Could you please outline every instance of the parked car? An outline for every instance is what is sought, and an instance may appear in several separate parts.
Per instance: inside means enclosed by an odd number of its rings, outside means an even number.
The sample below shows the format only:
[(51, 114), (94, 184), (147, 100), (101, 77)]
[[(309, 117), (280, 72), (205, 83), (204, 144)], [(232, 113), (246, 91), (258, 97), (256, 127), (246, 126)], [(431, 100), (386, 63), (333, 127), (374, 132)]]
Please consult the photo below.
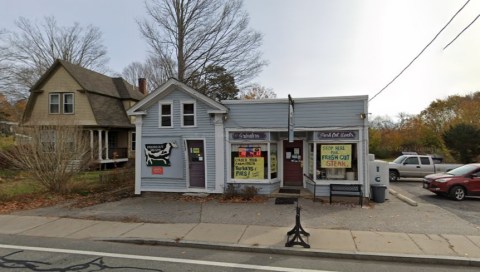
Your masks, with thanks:
[(480, 163), (474, 163), (465, 165), (444, 173), (433, 174), (425, 176), (422, 187), (438, 195), (443, 195), (448, 196), (458, 201), (462, 200), (467, 196), (480, 196)]
[(389, 163), (389, 176), (390, 182), (396, 182), (400, 177), (415, 178), (422, 178), (430, 174), (444, 172), (451, 170), (463, 165), (461, 164), (447, 164), (443, 163), (439, 158), (435, 158), (429, 155), (419, 155), (415, 153), (411, 152), (409, 154), (405, 154), (400, 156), (393, 161)]

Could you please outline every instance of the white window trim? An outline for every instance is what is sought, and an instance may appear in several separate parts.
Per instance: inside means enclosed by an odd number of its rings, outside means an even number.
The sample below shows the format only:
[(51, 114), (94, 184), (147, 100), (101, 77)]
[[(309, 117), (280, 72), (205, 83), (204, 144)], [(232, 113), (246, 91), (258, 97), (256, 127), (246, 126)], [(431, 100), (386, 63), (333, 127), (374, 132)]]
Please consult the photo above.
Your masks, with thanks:
[[(173, 101), (161, 101), (163, 102), (159, 102), (159, 124), (158, 122), (159, 128), (173, 128)], [(163, 115), (162, 112), (162, 106), (165, 105), (170, 105), (170, 126), (162, 126), (162, 117), (165, 116), (169, 116), (167, 115)]]
[[(61, 98), (60, 93), (50, 93), (49, 95), (48, 110), (49, 114), (60, 114), (61, 112)], [(57, 96), (58, 98), (58, 112), (51, 112), (52, 100), (52, 96)]]
[[(188, 128), (192, 128), (197, 127), (197, 115), (196, 102), (194, 101), (182, 101), (181, 104), (181, 127)], [(184, 115), (185, 117), (184, 110), (184, 105), (187, 104), (193, 104), (194, 114), (193, 112), (194, 121), (194, 125), (184, 125)], [(186, 116), (191, 116), (191, 114), (189, 114)]]
[[(75, 114), (75, 97), (74, 93), (68, 92), (66, 93), (62, 93), (62, 99), (61, 103), (62, 107), (62, 113), (65, 114)], [(72, 95), (72, 112), (65, 112), (65, 104), (66, 106), (65, 100), (66, 102), (65, 96), (67, 96), (68, 95)]]

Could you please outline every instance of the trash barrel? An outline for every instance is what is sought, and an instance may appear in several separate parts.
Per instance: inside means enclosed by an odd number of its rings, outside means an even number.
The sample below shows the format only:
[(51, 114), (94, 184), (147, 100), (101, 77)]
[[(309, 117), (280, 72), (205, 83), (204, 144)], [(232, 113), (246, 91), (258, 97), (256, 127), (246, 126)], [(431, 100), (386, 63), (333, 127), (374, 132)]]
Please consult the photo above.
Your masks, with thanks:
[(371, 186), (371, 191), (372, 197), (374, 202), (379, 203), (383, 203), (385, 200), (385, 193), (387, 189), (387, 187), (386, 185), (378, 184), (374, 184), (372, 185)]

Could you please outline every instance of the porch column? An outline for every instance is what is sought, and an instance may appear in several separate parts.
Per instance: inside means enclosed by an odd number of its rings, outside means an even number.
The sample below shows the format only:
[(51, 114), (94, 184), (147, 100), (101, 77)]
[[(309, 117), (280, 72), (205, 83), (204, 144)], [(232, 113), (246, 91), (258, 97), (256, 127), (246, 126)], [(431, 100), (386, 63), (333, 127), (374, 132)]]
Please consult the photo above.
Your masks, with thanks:
[(142, 115), (137, 115), (139, 116), (135, 116), (136, 136), (135, 145), (135, 194), (141, 194), (141, 190), (142, 164), (144, 163), (142, 160), (142, 145), (141, 141), (142, 137), (142, 126), (143, 124)]
[(94, 132), (93, 130), (89, 130), (90, 134), (90, 151), (92, 161), (94, 157), (93, 153), (94, 141)]
[(108, 135), (109, 131), (107, 129), (105, 132), (105, 146), (106, 150), (105, 159), (108, 160), (109, 158), (109, 148)]
[(102, 159), (102, 131), (100, 128), (98, 131), (98, 160), (101, 161)]
[[(215, 192), (220, 193), (224, 191), (225, 183), (225, 171), (224, 173), (225, 165), (225, 137), (223, 120), (223, 114), (215, 114), (214, 125), (215, 125), (214, 129), (215, 133)], [(207, 188), (207, 183), (206, 186)]]

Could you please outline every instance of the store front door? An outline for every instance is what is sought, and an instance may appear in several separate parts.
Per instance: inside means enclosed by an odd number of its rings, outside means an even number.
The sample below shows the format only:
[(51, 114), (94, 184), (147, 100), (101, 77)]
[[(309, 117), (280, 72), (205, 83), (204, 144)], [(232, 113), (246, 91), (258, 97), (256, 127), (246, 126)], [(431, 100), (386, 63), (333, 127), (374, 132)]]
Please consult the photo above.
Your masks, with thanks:
[(187, 140), (188, 157), (189, 179), (189, 187), (204, 188), (205, 186), (205, 163), (204, 144), (203, 140)]
[(283, 143), (284, 149), (283, 156), (284, 160), (283, 175), (283, 186), (303, 186), (303, 141), (299, 140), (289, 143), (286, 139)]

